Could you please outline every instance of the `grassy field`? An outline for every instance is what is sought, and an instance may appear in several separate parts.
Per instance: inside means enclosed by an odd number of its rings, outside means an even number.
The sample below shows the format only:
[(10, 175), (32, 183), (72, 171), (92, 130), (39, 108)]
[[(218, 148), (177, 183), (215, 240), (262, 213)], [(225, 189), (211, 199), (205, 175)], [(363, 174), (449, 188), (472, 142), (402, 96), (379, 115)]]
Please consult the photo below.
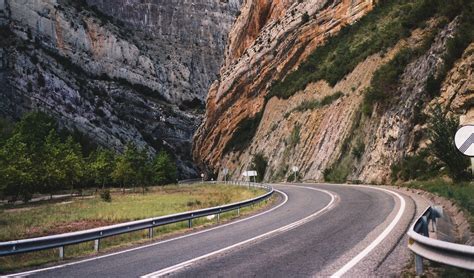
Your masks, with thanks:
[[(112, 194), (112, 202), (103, 202), (98, 195), (82, 198), (70, 198), (58, 201), (10, 207), (3, 206), (0, 212), (0, 221), (2, 228), (0, 232), (0, 241), (5, 241), (75, 231), (146, 218), (210, 207), (252, 198), (262, 194), (264, 190), (236, 186), (214, 185), (205, 184), (196, 186), (168, 186), (151, 188), (146, 194), (136, 193), (128, 193), (124, 194), (117, 192)], [(48, 263), (58, 262), (58, 249), (52, 249), (43, 251), (0, 258), (0, 273), (11, 270)], [(149, 241), (147, 231), (136, 232), (108, 238), (101, 240), (101, 251), (119, 248), (144, 241)], [(71, 258), (93, 254), (93, 241), (66, 247), (65, 258)], [(187, 230), (187, 223), (183, 222), (154, 228), (155, 240), (180, 232)], [(197, 228), (215, 223), (216, 219), (201, 218), (193, 221), (193, 227)], [(251, 208), (241, 209), (241, 215), (245, 215), (266, 205), (268, 201)], [(229, 212), (221, 215), (221, 220), (225, 221), (237, 217), (236, 212)]]

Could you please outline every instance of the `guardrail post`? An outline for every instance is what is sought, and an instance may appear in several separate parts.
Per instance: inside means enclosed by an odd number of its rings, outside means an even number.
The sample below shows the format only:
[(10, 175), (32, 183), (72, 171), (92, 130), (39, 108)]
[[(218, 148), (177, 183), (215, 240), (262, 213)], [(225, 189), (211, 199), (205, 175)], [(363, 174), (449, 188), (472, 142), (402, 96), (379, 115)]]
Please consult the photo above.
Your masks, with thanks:
[(415, 267), (416, 273), (419, 277), (420, 276), (423, 274), (423, 257), (419, 256), (420, 255), (415, 254)]
[(428, 218), (426, 216), (422, 216), (421, 218), (422, 228), (421, 226), (421, 231), (424, 236), (429, 237), (429, 235)]
[(152, 227), (148, 229), (148, 238), (151, 238), (149, 239), (153, 238), (154, 234), (154, 232), (153, 227)]
[(220, 213), (217, 213), (217, 222), (221, 221), (220, 220)]
[(240, 207), (238, 207), (237, 210), (237, 215), (240, 216)]
[(94, 239), (94, 250), (95, 252), (99, 252), (100, 246), (100, 239), (96, 239), (95, 241)]
[(60, 246), (62, 247), (59, 247), (59, 257), (61, 260), (64, 259), (64, 246)]
[(189, 219), (188, 222), (188, 228), (192, 228), (192, 219)]

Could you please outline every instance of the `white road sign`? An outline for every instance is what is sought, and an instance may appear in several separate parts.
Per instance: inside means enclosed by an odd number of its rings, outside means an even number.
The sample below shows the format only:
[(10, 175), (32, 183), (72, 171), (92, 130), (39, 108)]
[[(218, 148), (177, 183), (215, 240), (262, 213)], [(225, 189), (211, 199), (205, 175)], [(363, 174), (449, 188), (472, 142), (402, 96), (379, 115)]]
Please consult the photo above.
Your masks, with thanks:
[(298, 172), (299, 170), (300, 169), (296, 166), (293, 166), (292, 169), (293, 172)]
[(257, 176), (257, 171), (244, 171), (242, 175), (246, 177), (252, 177)]
[(474, 157), (474, 125), (467, 125), (462, 127), (456, 132), (455, 137), (455, 144), (459, 151), (465, 155), (467, 156)]

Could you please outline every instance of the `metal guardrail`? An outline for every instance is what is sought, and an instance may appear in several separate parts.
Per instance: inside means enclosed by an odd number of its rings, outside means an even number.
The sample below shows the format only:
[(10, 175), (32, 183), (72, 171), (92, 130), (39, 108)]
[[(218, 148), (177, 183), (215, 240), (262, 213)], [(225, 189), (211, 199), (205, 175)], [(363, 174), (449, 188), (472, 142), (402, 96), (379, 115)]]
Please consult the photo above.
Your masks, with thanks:
[(415, 253), (415, 266), (417, 275), (423, 275), (423, 258), (440, 263), (473, 271), (474, 271), (474, 246), (458, 244), (429, 238), (429, 222), (432, 221), (433, 230), (435, 229), (436, 219), (441, 216), (439, 209), (429, 206), (423, 213), (412, 225), (407, 233), (409, 237), (409, 249)]
[(261, 184), (242, 182), (226, 182), (228, 184), (257, 187), (267, 189), (266, 193), (258, 197), (240, 202), (209, 208), (180, 213), (159, 217), (146, 219), (97, 228), (81, 231), (42, 237), (18, 240), (4, 242), (0, 242), (0, 256), (5, 256), (54, 248), (59, 248), (59, 254), (60, 258), (64, 258), (64, 247), (70, 245), (91, 241), (95, 241), (94, 247), (95, 251), (99, 251), (101, 239), (112, 236), (148, 229), (148, 234), (149, 238), (153, 238), (153, 228), (156, 227), (179, 222), (188, 221), (188, 227), (192, 227), (192, 220), (198, 218), (216, 214), (218, 222), (221, 213), (237, 210), (240, 215), (240, 208), (252, 205), (270, 197), (274, 192), (272, 187)]

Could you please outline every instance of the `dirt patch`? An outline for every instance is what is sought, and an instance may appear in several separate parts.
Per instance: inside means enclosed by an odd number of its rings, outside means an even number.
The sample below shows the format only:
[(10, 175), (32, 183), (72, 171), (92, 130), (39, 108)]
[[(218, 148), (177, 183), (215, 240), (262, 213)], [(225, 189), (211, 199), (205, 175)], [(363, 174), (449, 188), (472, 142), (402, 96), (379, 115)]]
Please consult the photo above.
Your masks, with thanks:
[(10, 209), (6, 209), (4, 212), (8, 213), (15, 212), (28, 211), (34, 208), (35, 207), (26, 207), (22, 208), (18, 208)]
[(28, 238), (45, 236), (50, 235), (79, 231), (101, 227), (116, 224), (123, 222), (128, 222), (126, 221), (99, 220), (80, 220), (82, 221), (68, 222), (62, 222), (56, 223), (54, 227), (45, 228), (39, 227), (34, 227), (27, 230), (24, 237)]

